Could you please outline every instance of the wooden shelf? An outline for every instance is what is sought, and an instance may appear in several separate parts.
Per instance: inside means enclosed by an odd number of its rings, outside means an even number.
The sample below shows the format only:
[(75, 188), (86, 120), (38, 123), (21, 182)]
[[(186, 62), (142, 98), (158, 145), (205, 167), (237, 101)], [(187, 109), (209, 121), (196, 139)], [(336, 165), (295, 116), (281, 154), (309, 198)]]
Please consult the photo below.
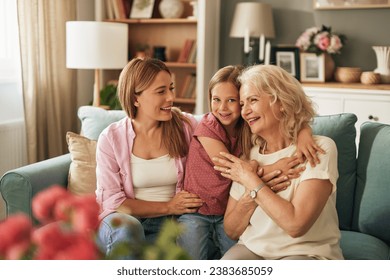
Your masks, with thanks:
[(303, 82), (302, 85), (304, 87), (309, 87), (330, 88), (335, 88), (344, 89), (342, 88), (349, 89), (358, 89), (377, 90), (390, 90), (390, 84), (380, 84), (368, 85), (360, 83), (343, 83), (335, 82), (317, 83), (313, 83)]
[(195, 71), (196, 67), (196, 64), (192, 63), (188, 63), (172, 62), (166, 62), (164, 63), (168, 66), (166, 67), (177, 68), (187, 68), (194, 69)]
[(175, 98), (174, 103), (187, 104), (195, 104), (196, 102), (196, 100), (195, 99), (185, 98)]
[(172, 19), (156, 18), (153, 18), (149, 19), (118, 19), (104, 20), (108, 22), (113, 22), (131, 24), (195, 24), (197, 23), (197, 19), (190, 19), (184, 18)]

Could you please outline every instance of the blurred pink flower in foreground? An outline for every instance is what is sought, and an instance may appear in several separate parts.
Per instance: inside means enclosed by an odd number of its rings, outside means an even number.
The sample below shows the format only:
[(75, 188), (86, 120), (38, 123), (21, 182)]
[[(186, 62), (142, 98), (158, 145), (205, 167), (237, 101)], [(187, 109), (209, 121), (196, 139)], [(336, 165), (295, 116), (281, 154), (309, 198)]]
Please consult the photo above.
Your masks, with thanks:
[(0, 259), (27, 259), (48, 260), (52, 259), (63, 260), (100, 259), (101, 255), (94, 241), (98, 223), (99, 208), (94, 195), (76, 196), (68, 192), (65, 188), (55, 185), (39, 193), (33, 198), (32, 207), (34, 217), (41, 223), (38, 227), (33, 227), (32, 223), (26, 215), (22, 214), (16, 214), (8, 218), (0, 224)]

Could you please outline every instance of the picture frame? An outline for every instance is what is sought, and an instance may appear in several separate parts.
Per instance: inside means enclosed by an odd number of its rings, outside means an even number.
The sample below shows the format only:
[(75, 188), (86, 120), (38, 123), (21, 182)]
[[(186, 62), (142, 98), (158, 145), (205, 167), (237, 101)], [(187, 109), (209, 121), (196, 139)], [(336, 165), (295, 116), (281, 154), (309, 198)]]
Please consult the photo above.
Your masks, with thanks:
[(155, 1), (156, 0), (133, 0), (132, 6), (130, 12), (129, 18), (134, 19), (145, 19), (150, 18), (152, 17)]
[(301, 53), (300, 56), (300, 62), (301, 74), (300, 81), (303, 82), (325, 82), (325, 58), (324, 54), (318, 55), (314, 53)]
[(300, 80), (300, 53), (299, 48), (298, 48), (294, 46), (273, 46), (271, 49), (271, 54), (270, 63), (279, 66), (295, 77), (296, 79)]
[(386, 8), (390, 8), (390, 0), (353, 0), (355, 1), (349, 0), (313, 0), (313, 5), (314, 9), (319, 10), (324, 10), (347, 9), (373, 9)]

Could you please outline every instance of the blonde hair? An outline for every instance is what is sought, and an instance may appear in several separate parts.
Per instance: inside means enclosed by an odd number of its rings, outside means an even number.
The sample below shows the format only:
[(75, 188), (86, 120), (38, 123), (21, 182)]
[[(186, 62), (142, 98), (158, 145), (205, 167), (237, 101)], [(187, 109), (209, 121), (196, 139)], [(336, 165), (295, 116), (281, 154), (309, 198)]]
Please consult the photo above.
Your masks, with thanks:
[[(297, 137), (299, 132), (303, 127), (308, 126), (313, 119), (315, 112), (309, 97), (307, 97), (300, 83), (289, 73), (280, 67), (273, 65), (256, 65), (249, 67), (242, 72), (238, 79), (240, 83), (249, 85), (256, 89), (258, 94), (267, 94), (271, 96), (271, 104), (279, 103), (282, 108), (280, 122), (280, 133), (285, 137), (295, 143), (297, 142)], [(252, 139), (249, 135), (245, 135), (243, 141), (248, 145), (252, 146), (257, 143), (261, 145), (265, 141), (259, 136), (255, 135)], [(249, 155), (249, 151), (245, 149), (244, 153)]]
[[(230, 65), (222, 68), (217, 71), (211, 79), (208, 86), (209, 104), (209, 109), (211, 112), (212, 91), (218, 84), (226, 82), (233, 84), (237, 89), (238, 92), (241, 84), (238, 80), (239, 76), (243, 70), (245, 66), (237, 65)], [(241, 116), (237, 122), (236, 127), (238, 141), (238, 145), (244, 150), (243, 144), (244, 146), (246, 144), (242, 142), (243, 137), (242, 139), (241, 134), (251, 134), (250, 129), (248, 124), (243, 120)]]
[[(120, 74), (118, 83), (117, 92), (119, 100), (123, 109), (129, 118), (135, 118), (137, 114), (137, 107), (135, 106), (136, 96), (140, 96), (144, 90), (150, 86), (159, 72), (164, 71), (171, 75), (171, 73), (166, 65), (161, 60), (149, 58), (145, 59), (134, 58), (124, 68)], [(183, 157), (188, 154), (189, 144), (186, 139), (184, 124), (192, 125), (189, 119), (183, 115), (179, 108), (173, 107), (172, 110), (172, 120), (159, 122), (162, 128), (162, 145), (167, 148), (168, 152), (171, 157)]]

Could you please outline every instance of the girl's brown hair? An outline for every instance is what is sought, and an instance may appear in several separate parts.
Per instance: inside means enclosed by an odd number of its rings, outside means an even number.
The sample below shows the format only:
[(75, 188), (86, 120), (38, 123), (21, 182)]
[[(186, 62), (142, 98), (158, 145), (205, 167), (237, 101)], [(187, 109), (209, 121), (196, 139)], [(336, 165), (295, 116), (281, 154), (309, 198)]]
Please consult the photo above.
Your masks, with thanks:
[[(135, 106), (136, 96), (140, 96), (144, 90), (150, 86), (159, 72), (164, 71), (171, 75), (171, 73), (165, 64), (161, 60), (149, 58), (144, 59), (134, 58), (123, 69), (119, 77), (117, 92), (120, 103), (129, 118), (133, 119), (136, 118), (137, 112), (137, 107)], [(169, 155), (174, 158), (187, 156), (188, 152), (189, 146), (189, 141), (186, 137), (184, 126), (186, 122), (190, 127), (191, 123), (190, 120), (181, 113), (180, 109), (173, 107), (172, 110), (172, 120), (160, 122), (160, 126), (162, 127), (162, 145), (167, 148)]]
[[(239, 76), (243, 70), (245, 66), (237, 65), (230, 65), (224, 67), (217, 71), (211, 79), (209, 83), (208, 89), (209, 101), (209, 109), (211, 112), (212, 91), (216, 85), (226, 82), (231, 83), (237, 88), (237, 91), (239, 91), (241, 85), (238, 79)], [(242, 141), (242, 135), (246, 135), (251, 133), (248, 124), (240, 117), (236, 125), (238, 141), (238, 144), (241, 148), (243, 152), (249, 149), (246, 143)]]

